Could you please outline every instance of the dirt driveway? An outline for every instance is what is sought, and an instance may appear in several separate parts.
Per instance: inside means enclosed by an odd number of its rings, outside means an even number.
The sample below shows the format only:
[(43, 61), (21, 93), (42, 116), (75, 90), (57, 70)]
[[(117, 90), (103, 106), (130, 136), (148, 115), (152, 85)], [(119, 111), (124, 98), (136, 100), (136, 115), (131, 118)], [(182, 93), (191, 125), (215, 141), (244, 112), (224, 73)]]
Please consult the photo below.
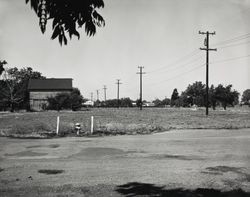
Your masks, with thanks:
[(150, 196), (198, 196), (250, 196), (250, 129), (241, 130), (200, 130), (174, 131), (148, 135), (79, 138), (35, 139), (20, 139), (0, 138), (0, 196), (116, 196), (135, 196), (139, 195)]

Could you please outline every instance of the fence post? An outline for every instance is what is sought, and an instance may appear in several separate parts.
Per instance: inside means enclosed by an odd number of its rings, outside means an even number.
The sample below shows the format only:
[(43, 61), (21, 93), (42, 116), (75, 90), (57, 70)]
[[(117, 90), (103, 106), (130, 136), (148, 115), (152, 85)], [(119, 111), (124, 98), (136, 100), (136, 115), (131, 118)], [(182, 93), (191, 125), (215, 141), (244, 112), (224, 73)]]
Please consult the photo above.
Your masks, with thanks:
[(60, 118), (61, 117), (57, 116), (57, 122), (56, 133), (58, 136), (59, 130)]
[(91, 116), (91, 134), (93, 134), (94, 124), (94, 116)]

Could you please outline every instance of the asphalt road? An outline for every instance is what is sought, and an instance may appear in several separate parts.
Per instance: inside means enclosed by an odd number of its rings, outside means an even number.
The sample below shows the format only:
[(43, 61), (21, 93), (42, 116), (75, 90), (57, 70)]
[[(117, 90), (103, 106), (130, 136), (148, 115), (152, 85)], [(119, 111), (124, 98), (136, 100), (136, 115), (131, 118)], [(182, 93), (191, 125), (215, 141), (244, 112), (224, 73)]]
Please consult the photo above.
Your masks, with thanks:
[(135, 196), (139, 195), (160, 196), (174, 192), (182, 196), (203, 192), (196, 188), (214, 189), (205, 192), (224, 192), (236, 189), (241, 189), (236, 195), (244, 191), (246, 196), (250, 195), (250, 128), (242, 130), (201, 130), (173, 131), (149, 135), (100, 137), (94, 137), (42, 139), (22, 139), (0, 138), (0, 196), (53, 196), (57, 195), (74, 196)]

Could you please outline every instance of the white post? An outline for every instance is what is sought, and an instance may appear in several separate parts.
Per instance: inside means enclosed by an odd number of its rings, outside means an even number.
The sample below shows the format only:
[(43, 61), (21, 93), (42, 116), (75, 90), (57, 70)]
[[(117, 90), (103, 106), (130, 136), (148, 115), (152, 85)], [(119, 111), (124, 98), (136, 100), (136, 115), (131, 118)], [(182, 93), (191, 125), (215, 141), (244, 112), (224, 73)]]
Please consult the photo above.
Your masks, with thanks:
[(57, 136), (59, 132), (59, 128), (60, 118), (61, 117), (57, 116), (57, 123), (56, 132)]
[(94, 124), (94, 118), (95, 117), (91, 116), (91, 134), (93, 134)]

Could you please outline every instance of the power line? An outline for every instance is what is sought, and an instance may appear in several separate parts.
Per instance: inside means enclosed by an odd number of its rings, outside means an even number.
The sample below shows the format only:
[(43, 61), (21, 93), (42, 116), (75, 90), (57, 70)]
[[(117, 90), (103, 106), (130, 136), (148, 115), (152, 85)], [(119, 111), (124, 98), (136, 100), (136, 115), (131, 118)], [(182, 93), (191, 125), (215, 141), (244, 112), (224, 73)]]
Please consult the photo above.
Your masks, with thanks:
[(213, 62), (211, 62), (211, 64), (215, 64), (223, 62), (231, 61), (239, 59), (241, 59), (245, 58), (250, 57), (250, 54), (249, 54), (245, 56), (242, 56), (231, 58), (220, 60)]
[(216, 46), (223, 45), (230, 43), (239, 41), (245, 39), (249, 38), (250, 37), (250, 33), (249, 33), (242, 35), (229, 39), (219, 42), (218, 42), (214, 44), (212, 44), (212, 46)]
[(191, 64), (192, 63), (196, 62), (202, 58), (200, 55), (199, 57), (190, 61), (185, 64), (180, 64), (179, 66), (175, 67), (174, 67), (171, 69), (161, 72), (162, 73), (164, 73), (174, 71), (180, 69), (178, 68), (182, 68), (186, 66)]
[(186, 55), (175, 61), (165, 66), (163, 66), (159, 68), (148, 72), (148, 73), (152, 73), (160, 71), (165, 69), (168, 68), (174, 67), (175, 65), (179, 65), (177, 64), (188, 58), (190, 58), (198, 54), (200, 51), (196, 49), (197, 50), (194, 50)]
[[(191, 72), (200, 68), (204, 67), (206, 65), (205, 63), (200, 65), (199, 65), (195, 67), (194, 68), (182, 73), (175, 76), (161, 81), (156, 83), (151, 84), (147, 84), (147, 86), (150, 86), (158, 84), (164, 82), (173, 80), (179, 77)], [(249, 55), (236, 57), (227, 59), (219, 60), (214, 62), (210, 62), (210, 64), (215, 64), (223, 62), (231, 61), (239, 59), (247, 58), (250, 57), (250, 53)]]
[(175, 76), (161, 81), (156, 83), (151, 84), (147, 84), (147, 86), (150, 86), (158, 84), (163, 82), (170, 81), (174, 79), (179, 78), (179, 77), (191, 72), (193, 72), (193, 71), (205, 66), (206, 65), (204, 62), (204, 64), (194, 67), (194, 68), (180, 74), (176, 75)]
[(238, 46), (246, 44), (249, 44), (250, 42), (250, 41), (246, 42), (243, 42), (235, 44), (228, 45), (220, 47), (217, 48), (221, 49), (231, 47)]

